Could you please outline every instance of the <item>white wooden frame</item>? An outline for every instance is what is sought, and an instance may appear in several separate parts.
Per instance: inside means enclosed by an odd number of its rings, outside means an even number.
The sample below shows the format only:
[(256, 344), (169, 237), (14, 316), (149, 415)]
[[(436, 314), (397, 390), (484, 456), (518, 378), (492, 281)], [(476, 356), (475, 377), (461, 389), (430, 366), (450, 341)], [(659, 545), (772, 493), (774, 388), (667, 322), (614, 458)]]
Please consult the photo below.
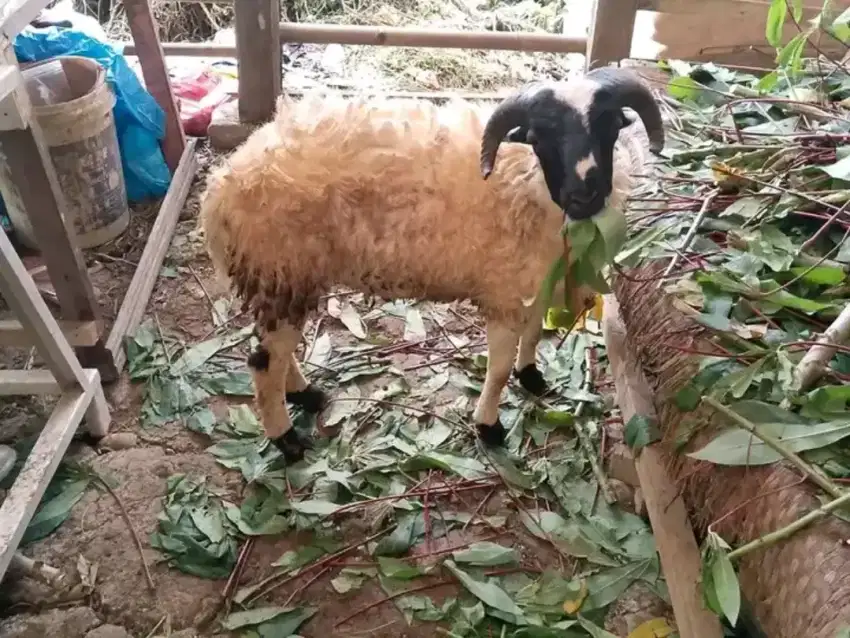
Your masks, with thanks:
[[(109, 410), (100, 381), (100, 373), (95, 369), (83, 369), (57, 320), (53, 316), (6, 234), (0, 231), (0, 293), (19, 321), (13, 326), (17, 343), (25, 341), (36, 347), (48, 370), (14, 370), (0, 371), (0, 395), (39, 394), (60, 394), (60, 398), (0, 508), (0, 581), (15, 557), (18, 545), (73, 436), (85, 416), (91, 434), (100, 438), (107, 434), (110, 423)], [(0, 114), (26, 122), (19, 111), (5, 110), (14, 99), (16, 84), (0, 85), (9, 92), (0, 98)], [(0, 72), (0, 77), (10, 77), (5, 73)]]

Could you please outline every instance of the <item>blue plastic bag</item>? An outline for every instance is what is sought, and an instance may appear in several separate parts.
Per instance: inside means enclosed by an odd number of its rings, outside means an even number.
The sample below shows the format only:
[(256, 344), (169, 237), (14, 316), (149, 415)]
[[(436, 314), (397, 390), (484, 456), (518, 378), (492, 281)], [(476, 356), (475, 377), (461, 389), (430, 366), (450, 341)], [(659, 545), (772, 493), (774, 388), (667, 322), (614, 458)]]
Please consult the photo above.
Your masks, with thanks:
[(106, 70), (106, 79), (117, 98), (113, 110), (128, 198), (132, 202), (164, 196), (172, 179), (159, 144), (165, 134), (165, 113), (143, 86), (122, 55), (113, 47), (73, 28), (48, 27), (43, 29), (26, 29), (17, 36), (14, 42), (14, 51), (19, 62), (35, 62), (56, 56), (71, 55), (89, 58), (98, 61)]

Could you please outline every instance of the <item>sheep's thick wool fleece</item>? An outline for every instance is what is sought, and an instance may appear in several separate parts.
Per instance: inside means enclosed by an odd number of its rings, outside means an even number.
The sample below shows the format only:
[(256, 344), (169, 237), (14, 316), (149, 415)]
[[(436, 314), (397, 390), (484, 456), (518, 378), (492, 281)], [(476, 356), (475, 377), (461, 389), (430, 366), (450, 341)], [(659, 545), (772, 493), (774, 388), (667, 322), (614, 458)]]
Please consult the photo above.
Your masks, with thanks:
[[(275, 120), (259, 129), (211, 175), (200, 215), (211, 256), (218, 270), (229, 275), (239, 294), (267, 326), (281, 319), (297, 325), (331, 286), (343, 285), (385, 298), (472, 299), (488, 319), (515, 321), (525, 312), (525, 304), (535, 297), (550, 266), (563, 250), (560, 229), (564, 221), (561, 209), (551, 201), (538, 162), (529, 146), (505, 143), (500, 147), (497, 169), (485, 182), (479, 168), (480, 140), (489, 109), (459, 100), (438, 108), (429, 102), (405, 99), (346, 98), (318, 93), (295, 103), (283, 100)], [(620, 205), (630, 186), (631, 154), (620, 148), (617, 166), (627, 166), (616, 179), (613, 205)]]

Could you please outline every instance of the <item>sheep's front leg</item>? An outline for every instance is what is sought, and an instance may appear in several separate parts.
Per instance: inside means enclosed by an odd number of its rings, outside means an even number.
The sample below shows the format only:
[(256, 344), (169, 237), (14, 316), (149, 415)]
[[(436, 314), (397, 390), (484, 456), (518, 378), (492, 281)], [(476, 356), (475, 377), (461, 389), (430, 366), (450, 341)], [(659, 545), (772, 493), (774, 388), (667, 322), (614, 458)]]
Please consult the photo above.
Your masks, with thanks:
[(327, 394), (319, 387), (307, 381), (294, 354), (291, 354), (285, 385), (287, 402), (300, 407), (307, 413), (314, 414), (321, 412), (327, 403)]
[[(294, 360), (294, 352), (301, 337), (301, 332), (293, 326), (283, 325), (267, 333), (262, 337), (260, 345), (248, 359), (248, 364), (251, 369), (256, 391), (256, 401), (265, 434), (283, 454), (287, 462), (296, 462), (302, 459), (306, 448), (310, 447), (309, 441), (303, 440), (292, 426), (287, 407), (282, 400), (289, 382), (287, 378), (290, 367)], [(300, 372), (294, 366), (292, 371), (300, 376)]]
[(537, 366), (536, 359), (537, 349), (542, 335), (544, 314), (546, 310), (539, 299), (535, 304), (525, 326), (519, 342), (519, 348), (514, 371), (514, 375), (525, 390), (536, 396), (542, 396), (548, 389), (542, 373)]
[(503, 444), (506, 432), (499, 418), (499, 405), (502, 392), (510, 377), (520, 335), (515, 328), (489, 321), (487, 327), (488, 363), (484, 385), (474, 412), (474, 416), (478, 437), (485, 444), (495, 446)]

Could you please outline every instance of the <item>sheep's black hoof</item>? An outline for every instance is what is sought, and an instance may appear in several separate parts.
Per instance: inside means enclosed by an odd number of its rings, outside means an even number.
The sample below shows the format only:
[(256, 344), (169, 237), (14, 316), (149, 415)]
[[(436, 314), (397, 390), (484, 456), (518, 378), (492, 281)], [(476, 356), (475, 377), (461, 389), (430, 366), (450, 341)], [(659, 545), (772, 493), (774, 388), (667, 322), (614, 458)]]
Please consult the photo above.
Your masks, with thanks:
[(498, 447), (503, 445), (506, 437), (506, 432), (499, 419), (493, 425), (479, 424), (476, 425), (477, 436), (480, 441), (486, 445), (492, 447)]
[(322, 411), (326, 405), (328, 398), (326, 393), (321, 389), (313, 384), (309, 384), (304, 390), (286, 393), (286, 401), (300, 407), (306, 412), (312, 414), (316, 414)]
[(305, 451), (312, 448), (311, 442), (297, 433), (296, 429), (293, 427), (281, 436), (275, 439), (271, 439), (271, 441), (283, 455), (286, 462), (290, 464), (303, 460)]
[(514, 375), (518, 380), (521, 386), (527, 391), (533, 395), (538, 397), (544, 395), (549, 388), (542, 374), (535, 364), (528, 364), (520, 370), (514, 370)]

